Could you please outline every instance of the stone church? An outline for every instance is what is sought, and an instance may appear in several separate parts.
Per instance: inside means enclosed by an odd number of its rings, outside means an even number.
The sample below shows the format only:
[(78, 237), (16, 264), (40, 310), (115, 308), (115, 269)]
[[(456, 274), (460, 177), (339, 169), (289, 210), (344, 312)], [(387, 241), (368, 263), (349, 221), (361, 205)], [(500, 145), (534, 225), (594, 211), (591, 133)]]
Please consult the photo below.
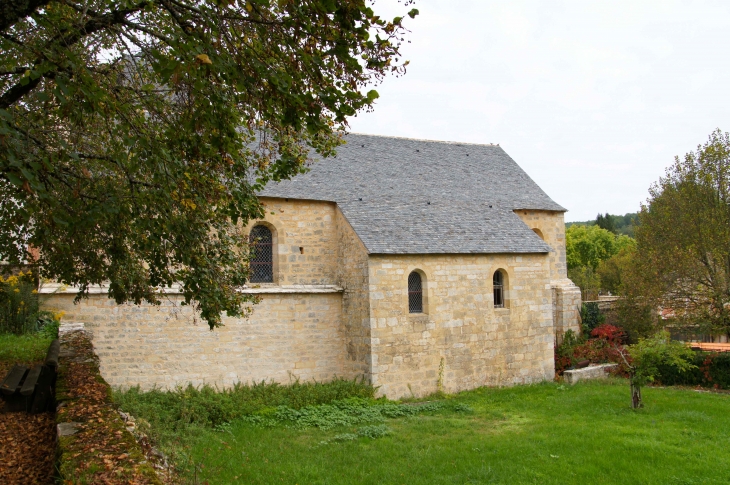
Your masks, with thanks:
[(564, 209), (554, 201), (497, 145), (481, 145), (350, 134), (334, 158), (316, 161), (309, 172), (267, 187), (259, 196), (266, 209), (266, 219), (252, 222), (247, 229), (255, 249), (250, 284), (243, 290), (261, 297), (249, 319), (224, 318), (224, 327), (211, 331), (179, 304), (180, 297), (172, 291), (161, 307), (114, 304), (103, 287), (77, 305), (72, 304), (75, 290), (46, 285), (46, 307), (67, 312), (63, 320), (84, 322), (92, 334), (104, 378), (113, 386), (170, 387), (187, 384), (229, 386), (237, 382), (278, 381), (366, 377), (387, 397), (420, 396), (439, 390), (454, 392), (486, 385), (507, 385), (553, 379), (553, 346), (557, 335), (578, 327), (580, 291), (566, 276)]

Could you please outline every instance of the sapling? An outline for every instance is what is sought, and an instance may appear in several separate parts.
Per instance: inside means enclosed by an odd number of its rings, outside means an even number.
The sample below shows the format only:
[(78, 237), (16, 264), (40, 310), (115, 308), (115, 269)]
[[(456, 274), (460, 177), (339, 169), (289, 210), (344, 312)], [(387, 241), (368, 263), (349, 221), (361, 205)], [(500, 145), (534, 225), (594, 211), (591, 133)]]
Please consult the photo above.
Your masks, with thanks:
[[(640, 391), (642, 387), (654, 381), (659, 372), (659, 366), (666, 365), (674, 366), (681, 372), (685, 372), (696, 367), (691, 361), (693, 354), (692, 350), (681, 343), (672, 341), (668, 332), (662, 331), (649, 338), (639, 340), (637, 344), (628, 346), (626, 351), (616, 346), (617, 350), (629, 369), (629, 376), (631, 392), (631, 405), (633, 409), (644, 407)], [(630, 363), (626, 356), (627, 350), (631, 359)]]

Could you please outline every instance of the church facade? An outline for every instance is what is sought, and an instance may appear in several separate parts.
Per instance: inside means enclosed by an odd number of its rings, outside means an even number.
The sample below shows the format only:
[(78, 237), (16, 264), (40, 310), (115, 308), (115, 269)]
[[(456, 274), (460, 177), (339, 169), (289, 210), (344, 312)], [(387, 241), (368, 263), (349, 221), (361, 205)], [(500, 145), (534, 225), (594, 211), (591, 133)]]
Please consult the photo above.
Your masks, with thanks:
[(243, 290), (261, 298), (247, 319), (223, 318), (224, 327), (211, 331), (185, 307), (180, 307), (180, 296), (170, 291), (161, 307), (116, 305), (101, 287), (87, 299), (74, 306), (75, 290), (46, 285), (46, 307), (66, 312), (65, 320), (85, 323), (100, 359), (102, 376), (113, 386), (170, 387), (191, 383), (230, 386), (237, 382), (278, 381), (364, 377), (390, 398), (425, 395), (439, 390), (454, 392), (486, 385), (507, 385), (553, 379), (553, 344), (566, 329), (578, 329), (580, 291), (566, 276), (564, 209), (549, 198), (499, 146), (440, 142), (350, 134), (336, 157), (315, 162), (308, 173), (267, 187), (260, 195), (267, 216), (246, 228), (254, 247), (250, 284)]

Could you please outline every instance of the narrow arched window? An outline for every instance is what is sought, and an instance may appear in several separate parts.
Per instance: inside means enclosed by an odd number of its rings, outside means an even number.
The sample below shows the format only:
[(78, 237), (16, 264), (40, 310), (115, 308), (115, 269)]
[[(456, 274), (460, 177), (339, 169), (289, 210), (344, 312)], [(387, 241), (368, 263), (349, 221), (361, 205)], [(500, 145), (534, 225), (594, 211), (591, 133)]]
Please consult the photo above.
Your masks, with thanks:
[(250, 268), (250, 282), (257, 283), (269, 283), (273, 282), (273, 239), (271, 231), (265, 226), (261, 225), (254, 226), (250, 233), (250, 247), (251, 251)]
[(504, 308), (504, 280), (503, 275), (501, 271), (496, 271), (493, 276), (493, 285), (494, 307), (497, 308)]
[(423, 296), (422, 277), (415, 271), (408, 276), (408, 293), (409, 313), (423, 313)]

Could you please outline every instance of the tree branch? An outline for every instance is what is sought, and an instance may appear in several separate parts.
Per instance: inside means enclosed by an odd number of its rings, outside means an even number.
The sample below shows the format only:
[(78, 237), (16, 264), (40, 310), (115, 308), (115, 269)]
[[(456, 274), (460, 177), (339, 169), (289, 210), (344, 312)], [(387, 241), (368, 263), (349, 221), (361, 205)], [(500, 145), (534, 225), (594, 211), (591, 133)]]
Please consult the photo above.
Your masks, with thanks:
[[(131, 8), (113, 11), (107, 14), (96, 17), (86, 22), (82, 27), (65, 33), (52, 41), (66, 48), (75, 44), (85, 37), (112, 26), (124, 23), (126, 17), (141, 10), (151, 2), (143, 1)], [(34, 89), (40, 82), (42, 78), (55, 76), (57, 70), (44, 74), (35, 79), (31, 79), (26, 83), (17, 83), (5, 92), (0, 98), (0, 109), (6, 109), (15, 104)]]
[(4, 32), (19, 21), (29, 16), (42, 7), (48, 4), (52, 0), (0, 0), (0, 32)]

